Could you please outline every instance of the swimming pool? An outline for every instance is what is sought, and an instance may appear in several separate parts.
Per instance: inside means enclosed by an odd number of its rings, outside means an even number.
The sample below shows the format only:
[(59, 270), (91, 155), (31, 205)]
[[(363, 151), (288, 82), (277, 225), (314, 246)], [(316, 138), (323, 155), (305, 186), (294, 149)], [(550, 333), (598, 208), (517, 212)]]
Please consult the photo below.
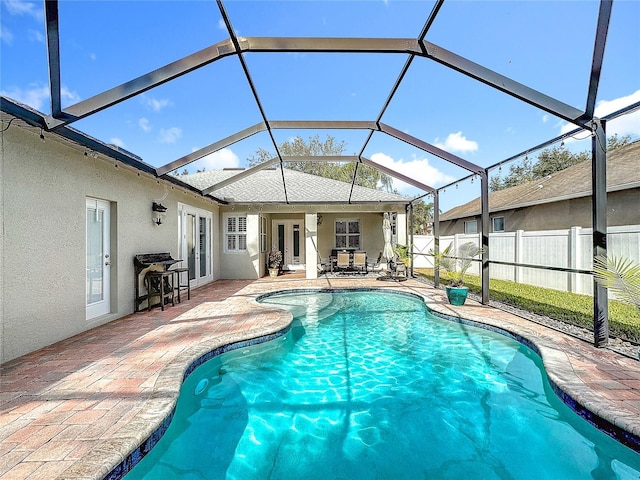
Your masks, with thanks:
[(261, 301), (290, 309), (295, 318), (290, 330), (282, 338), (219, 355), (194, 371), (185, 381), (172, 423), (156, 447), (125, 477), (129, 479), (205, 478), (210, 479), (383, 479), (448, 478), (483, 479), (524, 478), (549, 479), (616, 478), (637, 480), (640, 476), (640, 456), (586, 423), (559, 400), (548, 384), (538, 355), (515, 340), (493, 332), (431, 316), (421, 299), (404, 294), (361, 292), (314, 292), (269, 295)]

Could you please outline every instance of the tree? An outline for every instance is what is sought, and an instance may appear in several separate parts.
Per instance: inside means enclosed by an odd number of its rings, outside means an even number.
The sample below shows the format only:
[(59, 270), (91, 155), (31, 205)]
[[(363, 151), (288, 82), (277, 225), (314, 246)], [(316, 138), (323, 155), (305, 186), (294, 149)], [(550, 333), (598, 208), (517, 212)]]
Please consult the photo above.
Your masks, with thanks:
[(554, 148), (542, 150), (538, 156), (538, 161), (532, 166), (531, 173), (532, 179), (540, 179), (579, 163), (590, 159), (591, 155), (588, 151), (583, 151), (576, 154), (571, 152), (563, 147), (554, 146)]
[(428, 204), (423, 201), (420, 201), (413, 204), (413, 234), (418, 235), (425, 235), (430, 233), (433, 220), (433, 203)]
[[(338, 142), (334, 137), (327, 135), (325, 142), (321, 141), (319, 135), (315, 135), (306, 141), (299, 136), (281, 143), (277, 148), (282, 156), (342, 156), (347, 146), (344, 141)], [(346, 182), (351, 182), (353, 178), (356, 162), (339, 163), (321, 162), (306, 162), (286, 161), (286, 168), (293, 170)], [(392, 178), (374, 168), (363, 164), (357, 164), (356, 185), (377, 189), (379, 185), (387, 191), (391, 190)], [(260, 147), (256, 153), (248, 158), (248, 166), (254, 166), (260, 164), (274, 157), (274, 154)]]
[[(591, 159), (591, 151), (585, 151), (574, 153), (566, 149), (561, 145), (549, 149), (545, 149), (540, 152), (535, 163), (530, 160), (527, 155), (521, 163), (510, 165), (509, 172), (503, 179), (499, 176), (491, 178), (489, 187), (491, 191), (496, 191), (515, 186), (530, 181), (540, 179), (579, 163)], [(607, 151), (609, 152), (626, 145), (631, 142), (631, 136), (627, 135), (619, 138), (617, 134), (608, 138), (607, 143)]]

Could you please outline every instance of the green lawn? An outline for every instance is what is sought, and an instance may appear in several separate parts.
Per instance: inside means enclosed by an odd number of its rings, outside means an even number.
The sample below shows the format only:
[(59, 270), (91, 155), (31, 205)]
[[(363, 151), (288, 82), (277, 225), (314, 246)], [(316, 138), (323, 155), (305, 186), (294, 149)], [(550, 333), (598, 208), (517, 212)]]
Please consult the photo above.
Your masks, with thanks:
[[(490, 299), (538, 314), (593, 330), (593, 297), (501, 280), (491, 279), (490, 284)], [(609, 322), (611, 335), (640, 344), (640, 311), (632, 305), (616, 301), (609, 301)], [(479, 276), (465, 275), (465, 283), (473, 293), (481, 294), (481, 281)], [(433, 280), (433, 269), (424, 269), (414, 269), (415, 274)], [(440, 283), (446, 284), (446, 279)]]

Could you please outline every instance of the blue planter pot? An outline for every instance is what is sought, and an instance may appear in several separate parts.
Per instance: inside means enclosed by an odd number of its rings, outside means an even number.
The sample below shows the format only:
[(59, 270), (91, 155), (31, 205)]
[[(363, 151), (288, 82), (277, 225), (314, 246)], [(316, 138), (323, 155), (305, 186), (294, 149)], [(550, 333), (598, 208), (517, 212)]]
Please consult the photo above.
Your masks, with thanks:
[(468, 287), (452, 287), (446, 286), (446, 293), (449, 301), (451, 305), (458, 306), (462, 305), (465, 303), (468, 293)]

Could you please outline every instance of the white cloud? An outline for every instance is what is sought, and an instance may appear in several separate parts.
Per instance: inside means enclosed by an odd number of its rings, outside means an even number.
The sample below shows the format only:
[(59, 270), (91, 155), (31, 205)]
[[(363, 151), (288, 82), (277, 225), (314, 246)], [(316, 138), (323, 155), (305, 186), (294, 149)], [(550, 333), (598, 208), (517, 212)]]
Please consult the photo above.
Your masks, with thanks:
[(69, 90), (66, 86), (62, 86), (60, 92), (62, 100), (66, 100), (71, 104), (78, 102), (81, 99), (79, 95), (74, 91)]
[(435, 141), (435, 146), (450, 152), (473, 152), (478, 150), (478, 146), (477, 142), (469, 140), (460, 131), (455, 133), (450, 133), (447, 137), (444, 142), (440, 142), (438, 138)]
[(226, 25), (223, 19), (221, 17), (218, 21), (218, 28), (222, 30), (226, 30)]
[(90, 53), (89, 56), (90, 60), (95, 61), (97, 58), (96, 54), (94, 53)]
[(157, 99), (150, 97), (143, 97), (145, 103), (147, 107), (151, 108), (152, 111), (156, 112), (160, 112), (164, 108), (172, 104), (169, 99)]
[[(451, 182), (454, 178), (438, 170), (437, 168), (430, 165), (428, 159), (414, 158), (412, 161), (396, 160), (384, 153), (376, 153), (370, 156), (371, 160), (428, 186), (435, 187)], [(410, 186), (407, 184), (394, 178), (392, 187), (401, 192), (415, 187)]]
[(22, 1), (20, 0), (4, 0), (3, 3), (7, 10), (10, 15), (15, 16), (27, 15), (38, 21), (42, 21), (44, 17), (42, 9), (37, 7), (36, 3)]
[[(635, 112), (621, 116), (607, 123), (607, 135), (617, 134), (621, 136), (627, 135), (640, 136), (640, 111), (636, 110)], [(621, 109), (627, 106), (640, 101), (640, 90), (637, 91), (627, 96), (609, 101), (603, 100), (597, 103), (594, 113), (596, 117), (602, 117)]]
[(30, 41), (35, 41), (35, 42), (44, 44), (46, 43), (44, 34), (41, 31), (30, 29), (28, 31), (28, 37)]
[[(1, 90), (0, 94), (6, 96), (31, 107), (39, 111), (44, 111), (46, 105), (50, 99), (49, 86), (43, 85), (31, 84), (26, 90), (19, 87), (12, 87), (6, 90)], [(66, 86), (61, 86), (61, 98), (65, 104), (73, 104), (81, 100), (80, 96), (74, 91), (69, 90)]]
[(115, 145), (122, 148), (126, 148), (125, 144), (120, 138), (114, 137), (110, 139), (110, 144)]
[(543, 123), (547, 123), (548, 122), (550, 117), (549, 116), (548, 114), (544, 114), (542, 117), (542, 121)]
[(31, 88), (24, 90), (19, 87), (13, 87), (7, 90), (0, 91), (1, 94), (42, 112), (45, 104), (50, 98), (48, 86), (40, 86), (32, 85)]
[(173, 127), (168, 129), (160, 129), (160, 143), (164, 143), (171, 144), (175, 143), (178, 139), (182, 137), (182, 130), (177, 127)]
[(225, 168), (238, 168), (240, 163), (238, 156), (230, 149), (224, 148), (220, 150), (204, 157), (198, 161), (198, 168), (200, 169), (204, 168), (208, 171), (215, 170), (219, 170)]
[(138, 124), (141, 129), (145, 132), (148, 132), (152, 130), (148, 119), (143, 117), (138, 120)]
[(0, 26), (0, 40), (4, 42), (10, 46), (13, 42), (14, 36), (12, 32), (5, 27), (1, 25)]
[[(634, 136), (640, 136), (640, 111), (636, 110), (635, 112), (629, 113), (611, 121), (607, 122), (606, 129), (607, 137), (616, 134), (620, 136), (630, 135)], [(604, 100), (597, 102), (594, 112), (594, 116), (601, 118), (636, 102), (640, 102), (640, 90), (629, 95), (608, 101)], [(568, 123), (560, 122), (560, 135), (576, 129), (575, 125)], [(581, 139), (586, 137), (589, 133), (585, 132), (576, 134), (576, 138)]]

